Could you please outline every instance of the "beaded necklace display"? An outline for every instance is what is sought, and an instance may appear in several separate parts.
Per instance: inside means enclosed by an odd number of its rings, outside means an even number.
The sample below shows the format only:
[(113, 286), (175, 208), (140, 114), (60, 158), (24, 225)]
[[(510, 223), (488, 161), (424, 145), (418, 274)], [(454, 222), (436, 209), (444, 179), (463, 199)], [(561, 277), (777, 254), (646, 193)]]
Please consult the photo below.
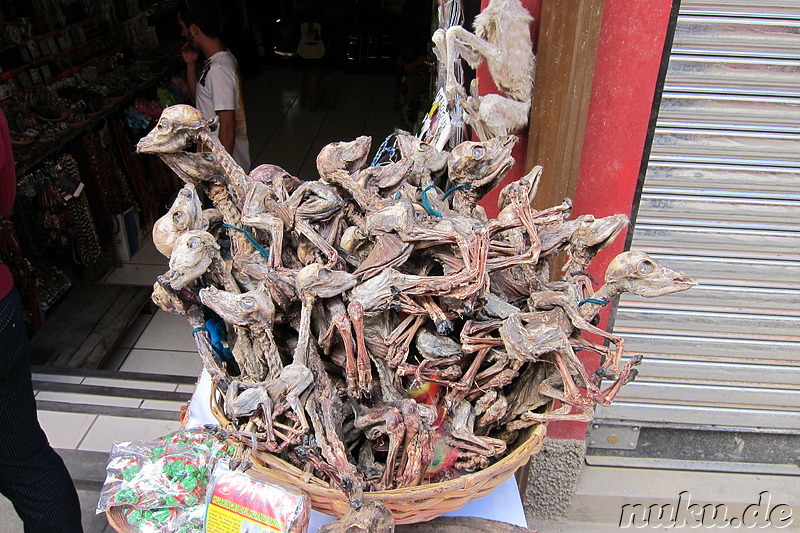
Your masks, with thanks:
[(90, 174), (94, 179), (88, 181), (86, 185), (88, 190), (92, 195), (93, 204), (97, 206), (99, 212), (95, 218), (98, 223), (98, 229), (105, 240), (110, 240), (113, 234), (113, 216), (123, 211), (122, 199), (111, 171), (100, 154), (95, 140), (89, 135), (85, 135), (81, 141), (89, 168)]
[(34, 173), (27, 173), (18, 179), (14, 210), (12, 214), (14, 225), (23, 247), (29, 256), (34, 257), (42, 254), (42, 248), (48, 245), (48, 234), (41, 222), (38, 212), (38, 189)]
[[(70, 197), (67, 201), (67, 206), (71, 213), (75, 225), (74, 230), (75, 237), (73, 241), (74, 259), (76, 263), (87, 265), (94, 263), (100, 258), (102, 251), (94, 220), (89, 209), (87, 194), (77, 194)], [(73, 156), (65, 153), (60, 156), (57, 162), (57, 167), (60, 171), (60, 181), (67, 180), (71, 191), (77, 190), (81, 180), (77, 162)], [(66, 192), (62, 188), (62, 195)]]
[(48, 248), (66, 249), (70, 247), (70, 240), (69, 229), (72, 225), (71, 214), (67, 209), (63, 199), (51, 184), (49, 175), (43, 170), (37, 172), (39, 190), (38, 199), (38, 209), (39, 219), (47, 235)]

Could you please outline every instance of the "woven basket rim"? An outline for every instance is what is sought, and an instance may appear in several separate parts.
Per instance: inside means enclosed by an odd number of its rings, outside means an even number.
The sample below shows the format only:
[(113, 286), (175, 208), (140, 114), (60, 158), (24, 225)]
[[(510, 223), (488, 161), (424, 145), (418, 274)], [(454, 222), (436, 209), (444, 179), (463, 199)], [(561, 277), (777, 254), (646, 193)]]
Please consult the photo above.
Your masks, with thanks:
[[(465, 474), (448, 480), (379, 491), (365, 491), (362, 496), (368, 500), (380, 500), (386, 504), (414, 501), (430, 500), (434, 498), (457, 494), (461, 503), (443, 510), (439, 514), (460, 508), (471, 500), (480, 496), (479, 492), (495, 488), (510, 477), (541, 448), (546, 435), (547, 423), (538, 423), (523, 430), (514, 445), (512, 450), (496, 462), (481, 470)], [(341, 490), (333, 487), (327, 482), (305, 471), (269, 452), (259, 451), (253, 455), (254, 467), (261, 474), (279, 481), (287, 482), (309, 494), (314, 509), (321, 512), (341, 516), (333, 504), (320, 507), (319, 499), (346, 501)], [(222, 427), (229, 427), (233, 424), (226, 417), (216, 398), (217, 387), (213, 386), (211, 392), (211, 410)], [(398, 520), (397, 523), (408, 523), (408, 520)]]

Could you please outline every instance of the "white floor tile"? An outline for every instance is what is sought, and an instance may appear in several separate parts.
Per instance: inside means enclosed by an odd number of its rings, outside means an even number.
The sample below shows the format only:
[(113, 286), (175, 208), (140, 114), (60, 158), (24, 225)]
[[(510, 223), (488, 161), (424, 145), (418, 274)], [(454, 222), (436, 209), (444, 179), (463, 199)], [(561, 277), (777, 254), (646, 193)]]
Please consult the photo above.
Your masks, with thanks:
[(153, 316), (135, 344), (133, 348), (142, 349), (196, 352), (196, 345), (192, 335), (192, 329), (186, 318), (176, 314), (167, 312), (159, 309)]
[(132, 418), (117, 418), (103, 415), (99, 416), (80, 444), (78, 449), (88, 451), (109, 452), (114, 442), (148, 440), (154, 439), (180, 429), (180, 423), (177, 419), (173, 421)]
[(173, 412), (178, 418), (181, 408), (189, 403), (187, 402), (156, 400), (144, 400), (141, 406), (142, 409), (152, 409)]
[(38, 418), (42, 428), (45, 432), (52, 447), (62, 449), (75, 449), (78, 445), (97, 417), (96, 415), (51, 411), (38, 411)]
[(85, 385), (113, 387), (161, 391), (173, 392), (175, 389), (175, 384), (155, 381), (125, 380), (108, 378), (92, 377), (86, 377), (83, 383)]
[(119, 371), (182, 376), (197, 376), (202, 369), (202, 362), (198, 353), (156, 350), (133, 349)]
[(138, 408), (142, 401), (138, 398), (117, 397), (64, 392), (46, 391), (40, 391), (37, 397), (37, 401), (46, 401), (68, 403), (87, 405), (98, 405), (118, 407)]
[(151, 265), (168, 266), (169, 259), (157, 250), (152, 240), (152, 236), (148, 236), (143, 243), (141, 248), (131, 259), (130, 263), (144, 265)]
[(56, 382), (60, 383), (79, 384), (83, 381), (84, 377), (82, 376), (57, 375), (53, 374), (46, 374), (36, 373), (35, 370), (32, 374), (32, 381)]
[(190, 385), (182, 384), (177, 386), (177, 387), (174, 392), (183, 393), (193, 393), (195, 390), (196, 385)]

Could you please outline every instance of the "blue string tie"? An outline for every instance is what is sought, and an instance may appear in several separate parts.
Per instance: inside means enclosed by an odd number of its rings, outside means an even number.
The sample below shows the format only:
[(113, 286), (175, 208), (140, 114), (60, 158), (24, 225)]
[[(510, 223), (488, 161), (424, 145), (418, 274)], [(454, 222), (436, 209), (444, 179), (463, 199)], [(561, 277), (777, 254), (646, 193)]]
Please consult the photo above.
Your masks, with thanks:
[(240, 228), (230, 224), (224, 223), (223, 227), (241, 232), (252, 246), (262, 255), (265, 260), (269, 260), (269, 251), (256, 241), (256, 240), (248, 230), (244, 228)]
[(604, 306), (608, 304), (609, 302), (608, 300), (602, 299), (591, 298), (587, 298), (579, 302), (579, 306), (588, 303)]
[(435, 188), (435, 185), (430, 185), (423, 190), (421, 196), (421, 202), (423, 207), (429, 214), (438, 218), (442, 218), (442, 214), (435, 210), (431, 205), (427, 197), (427, 192), (431, 189)]
[(472, 188), (470, 184), (460, 184), (449, 189), (445, 192), (440, 201), (444, 201), (456, 191), (460, 189), (464, 189), (468, 190)]
[[(379, 147), (370, 165), (371, 166), (382, 166), (390, 164), (395, 156), (397, 152), (396, 148), (393, 146), (389, 146), (389, 140), (394, 137), (394, 134), (389, 134), (391, 135), (387, 136)], [(388, 153), (389, 157), (387, 161), (379, 163), (379, 160), (383, 157), (384, 153)], [(393, 144), (395, 142), (394, 138), (393, 140)]]
[[(431, 185), (422, 190), (421, 202), (424, 209), (430, 214), (438, 218), (442, 218), (444, 216), (434, 209), (431, 205), (427, 197), (427, 191), (436, 187), (435, 185)], [(467, 184), (461, 184), (448, 189), (439, 200), (444, 201), (456, 191), (460, 189), (471, 189), (471, 185)]]

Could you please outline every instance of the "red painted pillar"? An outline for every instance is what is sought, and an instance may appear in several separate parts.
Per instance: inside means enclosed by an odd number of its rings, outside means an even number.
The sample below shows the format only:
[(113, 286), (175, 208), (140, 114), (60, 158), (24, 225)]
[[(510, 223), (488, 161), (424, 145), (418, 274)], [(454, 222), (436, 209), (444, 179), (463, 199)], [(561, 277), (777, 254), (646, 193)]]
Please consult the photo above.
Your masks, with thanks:
[[(641, 164), (673, 0), (613, 0), (605, 3), (580, 168), (579, 180), (574, 199), (574, 215), (591, 214), (600, 217), (618, 213), (631, 214)], [(513, 154), (517, 163), (501, 185), (480, 202), (490, 217), (497, 213), (496, 198), (503, 185), (522, 176), (527, 144), (527, 131), (518, 133), (520, 140), (515, 147)], [(622, 233), (611, 246), (599, 254), (588, 270), (596, 280), (602, 280), (607, 265), (614, 256), (623, 251), (626, 234)], [(584, 439), (587, 424), (562, 422), (549, 425), (548, 435), (557, 438)], [(484, 64), (477, 71), (480, 93), (498, 92)], [(543, 0), (522, 0), (523, 5), (538, 19)], [(601, 312), (601, 327), (607, 327), (610, 309)], [(531, 29), (534, 44), (538, 26), (535, 20)], [(598, 361), (587, 361), (586, 365), (592, 370), (597, 367)], [(482, 10), (489, 0), (481, 0)]]
[[(646, 2), (635, 0), (617, 0), (605, 3), (578, 183), (574, 199), (574, 215), (591, 214), (599, 217), (620, 213), (631, 215), (637, 185), (672, 6), (672, 0), (653, 0)], [(589, 273), (599, 281), (603, 279), (606, 267), (613, 257), (624, 250), (625, 233), (617, 237), (616, 241), (595, 258), (589, 268)], [(584, 439), (586, 431), (586, 423), (552, 423), (548, 429), (548, 435), (555, 438)], [(601, 314), (600, 328), (607, 328), (610, 309), (606, 308)], [(598, 361), (590, 361), (585, 363), (592, 370), (597, 367)]]

